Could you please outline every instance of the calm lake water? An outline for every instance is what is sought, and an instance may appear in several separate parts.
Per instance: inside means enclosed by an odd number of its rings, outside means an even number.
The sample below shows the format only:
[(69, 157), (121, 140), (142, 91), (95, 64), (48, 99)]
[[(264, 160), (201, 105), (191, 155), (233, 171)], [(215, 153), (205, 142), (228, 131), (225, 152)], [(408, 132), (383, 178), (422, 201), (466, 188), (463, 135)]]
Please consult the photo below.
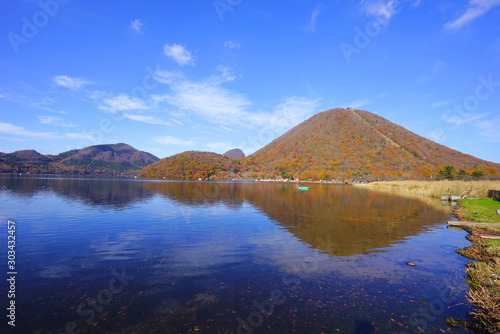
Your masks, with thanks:
[[(465, 316), (469, 309), (466, 305), (465, 264), (469, 261), (455, 253), (456, 248), (468, 246), (465, 232), (447, 229), (446, 222), (452, 218), (451, 207), (434, 200), (409, 198), (343, 185), (312, 184), (309, 191), (299, 191), (294, 184), (174, 182), (120, 179), (3, 176), (0, 180), (0, 223), (3, 278), (7, 276), (7, 220), (12, 219), (16, 225), (16, 328), (7, 325), (8, 287), (4, 278), (0, 293), (3, 312), (0, 331), (10, 333), (325, 333), (463, 333), (461, 329), (449, 329), (442, 319), (447, 316)], [(407, 266), (406, 262), (416, 263), (415, 267)]]

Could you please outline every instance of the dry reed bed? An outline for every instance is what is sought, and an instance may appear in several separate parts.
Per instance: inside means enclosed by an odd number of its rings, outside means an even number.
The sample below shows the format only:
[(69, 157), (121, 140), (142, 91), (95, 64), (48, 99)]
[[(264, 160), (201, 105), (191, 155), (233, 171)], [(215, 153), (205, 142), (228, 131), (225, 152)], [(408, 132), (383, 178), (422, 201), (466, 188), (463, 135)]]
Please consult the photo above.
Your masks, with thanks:
[(443, 194), (455, 194), (468, 197), (466, 198), (485, 198), (488, 194), (488, 190), (500, 190), (500, 181), (490, 181), (486, 180), (476, 181), (452, 181), (444, 180), (442, 181), (389, 181), (375, 182), (368, 184), (362, 184), (364, 186), (376, 189), (388, 189), (392, 191), (424, 196), (429, 196), (439, 198)]

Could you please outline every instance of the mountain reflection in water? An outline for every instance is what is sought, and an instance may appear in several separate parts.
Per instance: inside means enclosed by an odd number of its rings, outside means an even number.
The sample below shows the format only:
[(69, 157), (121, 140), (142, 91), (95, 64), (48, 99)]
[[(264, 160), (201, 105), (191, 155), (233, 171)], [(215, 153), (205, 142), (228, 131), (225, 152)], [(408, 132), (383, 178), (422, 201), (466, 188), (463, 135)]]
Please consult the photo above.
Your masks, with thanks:
[[(310, 184), (310, 191), (299, 191), (296, 184), (244, 182), (174, 182), (162, 180), (75, 178), (0, 175), (0, 219), (3, 224), (10, 218), (16, 221), (16, 268), (20, 274), (16, 288), (17, 325), (13, 330), (0, 323), (0, 333), (61, 333), (75, 324), (82, 333), (236, 333), (240, 323), (256, 312), (255, 302), (268, 301), (271, 291), (281, 291), (285, 301), (275, 305), (273, 310), (253, 332), (263, 333), (380, 332), (444, 332), (448, 326), (441, 320), (446, 316), (462, 316), (466, 314), (464, 268), (466, 262), (454, 250), (467, 244), (464, 232), (448, 231), (444, 222), (451, 217), (451, 208), (433, 200), (412, 198), (371, 191), (346, 185)], [(444, 306), (424, 328), (421, 321), (410, 318), (435, 301), (442, 302)], [(102, 299), (118, 275), (130, 277), (127, 286), (111, 294), (112, 299)], [(105, 304), (96, 305), (90, 302), (99, 298)], [(406, 261), (417, 263), (416, 268), (405, 265)]]
[(333, 256), (349, 256), (377, 252), (418, 234), (446, 220), (451, 212), (451, 206), (441, 206), (438, 200), (423, 200), (386, 193), (357, 188), (349, 185), (312, 184), (309, 191), (299, 191), (296, 184), (282, 183), (278, 184), (256, 183), (175, 182), (126, 180), (125, 181), (82, 178), (29, 178), (0, 178), (0, 186), (18, 196), (33, 196), (38, 192), (49, 191), (68, 198), (80, 200), (87, 205), (109, 207), (119, 209), (148, 199), (156, 195), (161, 195), (184, 206), (201, 206), (222, 205), (229, 210), (238, 210), (245, 202), (251, 204), (300, 240), (314, 248)]

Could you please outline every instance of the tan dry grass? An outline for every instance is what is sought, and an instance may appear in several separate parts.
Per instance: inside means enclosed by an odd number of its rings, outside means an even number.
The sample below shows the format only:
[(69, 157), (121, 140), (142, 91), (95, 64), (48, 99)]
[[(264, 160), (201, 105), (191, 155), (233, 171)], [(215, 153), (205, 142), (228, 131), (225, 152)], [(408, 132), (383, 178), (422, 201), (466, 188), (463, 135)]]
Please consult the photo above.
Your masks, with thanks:
[(452, 181), (445, 180), (441, 181), (389, 181), (373, 182), (369, 184), (364, 184), (361, 186), (377, 189), (386, 189), (402, 193), (440, 198), (441, 195), (445, 194), (449, 195), (454, 194), (464, 196), (468, 198), (485, 198), (488, 194), (488, 190), (500, 190), (500, 181)]
[(482, 263), (472, 263), (469, 267), (467, 272), (469, 277), (469, 283), (472, 283), (468, 292), (467, 297), (472, 304), (472, 311), (470, 315), (472, 319), (472, 326), (480, 332), (485, 333), (500, 333), (500, 283), (499, 279), (500, 271), (500, 264), (496, 262), (490, 265), (486, 265)]

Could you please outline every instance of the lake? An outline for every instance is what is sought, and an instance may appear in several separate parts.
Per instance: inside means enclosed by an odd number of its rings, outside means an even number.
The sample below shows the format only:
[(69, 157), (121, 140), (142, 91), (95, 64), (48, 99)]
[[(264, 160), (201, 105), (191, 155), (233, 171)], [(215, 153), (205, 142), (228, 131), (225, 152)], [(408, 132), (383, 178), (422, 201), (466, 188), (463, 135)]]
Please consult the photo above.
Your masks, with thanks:
[(296, 184), (247, 182), (183, 182), (128, 179), (76, 178), (0, 175), (0, 226), (3, 275), (7, 276), (8, 219), (15, 223), (15, 298), (8, 298), (9, 286), (4, 278), (0, 294), (5, 315), (9, 301), (15, 299), (15, 327), (8, 325), (4, 314), (0, 330), (9, 333), (351, 333), (463, 333), (463, 329), (449, 329), (442, 319), (447, 316), (465, 317), (469, 309), (466, 303), (465, 259), (454, 251), (469, 245), (464, 231), (447, 229), (446, 221), (452, 219), (452, 207), (437, 200), (413, 198), (358, 188), (350, 185), (310, 184), (310, 191), (299, 191)]

